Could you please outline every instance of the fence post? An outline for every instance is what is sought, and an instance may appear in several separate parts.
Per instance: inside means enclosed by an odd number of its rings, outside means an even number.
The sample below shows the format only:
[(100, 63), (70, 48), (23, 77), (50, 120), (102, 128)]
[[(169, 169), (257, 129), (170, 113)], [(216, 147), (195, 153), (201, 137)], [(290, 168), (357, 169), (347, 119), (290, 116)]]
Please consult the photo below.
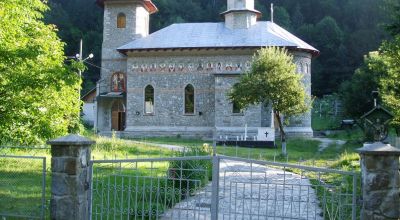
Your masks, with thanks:
[(388, 144), (384, 144), (380, 142), (377, 142), (372, 144), (366, 144), (361, 148), (357, 149), (360, 155), (361, 172), (362, 178), (361, 182), (362, 184), (362, 201), (361, 220), (386, 219), (400, 219), (400, 189), (399, 162), (400, 150)]
[(216, 144), (214, 142), (213, 147), (212, 166), (212, 172), (211, 201), (211, 205), (210, 209), (211, 213), (211, 220), (217, 220), (218, 218), (219, 195), (219, 178), (220, 160), (219, 156), (217, 156), (216, 148)]
[(48, 141), (47, 144), (51, 145), (51, 174), (52, 180), (51, 187), (50, 218), (53, 220), (83, 220), (88, 219), (88, 209), (89, 177), (88, 179), (89, 169), (88, 165), (90, 160), (90, 146), (96, 142), (93, 141), (78, 135), (69, 135)]

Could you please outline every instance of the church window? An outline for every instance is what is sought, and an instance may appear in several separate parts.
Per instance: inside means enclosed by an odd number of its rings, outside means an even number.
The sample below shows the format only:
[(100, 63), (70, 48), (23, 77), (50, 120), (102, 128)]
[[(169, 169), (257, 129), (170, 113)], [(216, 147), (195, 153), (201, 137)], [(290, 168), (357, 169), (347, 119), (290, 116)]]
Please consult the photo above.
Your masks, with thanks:
[(233, 103), (232, 101), (232, 113), (234, 114), (238, 114), (243, 113), (242, 109), (239, 107), (238, 103), (234, 101)]
[(185, 87), (185, 101), (184, 105), (185, 109), (185, 114), (194, 114), (194, 89), (193, 85), (189, 84)]
[(235, 114), (239, 114), (243, 113), (243, 111), (240, 107), (238, 103), (235, 101), (233, 101), (232, 104), (232, 113)]
[(149, 85), (148, 84), (145, 88), (145, 114), (154, 114), (154, 90), (153, 86)]
[(114, 92), (124, 92), (125, 90), (125, 77), (123, 73), (119, 72), (115, 73), (114, 73), (111, 78), (111, 86), (112, 86), (111, 90)]
[(306, 72), (308, 75), (309, 71), (309, 65), (310, 64), (306, 63)]
[(119, 13), (117, 17), (117, 28), (125, 28), (126, 26), (126, 15), (123, 13)]

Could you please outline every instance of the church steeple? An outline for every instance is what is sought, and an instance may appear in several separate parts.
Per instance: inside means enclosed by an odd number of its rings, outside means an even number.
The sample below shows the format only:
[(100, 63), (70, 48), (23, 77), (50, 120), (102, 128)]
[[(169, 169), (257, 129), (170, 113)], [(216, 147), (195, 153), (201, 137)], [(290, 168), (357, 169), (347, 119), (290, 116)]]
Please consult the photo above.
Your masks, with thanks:
[(225, 26), (230, 29), (245, 29), (250, 27), (255, 24), (256, 24), (257, 18), (261, 16), (261, 12), (258, 11), (254, 9), (254, 0), (227, 0), (227, 11), (226, 11), (220, 14), (225, 16)]

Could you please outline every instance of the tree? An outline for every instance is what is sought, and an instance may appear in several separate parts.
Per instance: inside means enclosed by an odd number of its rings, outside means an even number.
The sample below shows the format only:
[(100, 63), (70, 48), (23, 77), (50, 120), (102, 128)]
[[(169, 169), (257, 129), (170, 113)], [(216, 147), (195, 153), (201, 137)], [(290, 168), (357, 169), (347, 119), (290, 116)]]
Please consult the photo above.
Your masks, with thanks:
[(340, 95), (346, 115), (354, 118), (358, 118), (372, 109), (373, 105), (373, 98), (370, 92), (378, 90), (379, 86), (379, 82), (380, 78), (384, 75), (386, 71), (384, 67), (385, 65), (383, 61), (382, 56), (377, 52), (371, 52), (366, 56), (364, 58), (364, 62), (355, 72), (351, 80), (343, 82), (340, 88)]
[(45, 140), (75, 130), (79, 124), (79, 111), (80, 103), (77, 91), (80, 85), (80, 79), (72, 70), (71, 66), (65, 64), (65, 59), (63, 49), (64, 44), (57, 38), (55, 27), (51, 25), (45, 25), (43, 21), (43, 12), (49, 8), (40, 0), (9, 0), (0, 2), (0, 132), (0, 144), (34, 144), (41, 143)]
[(296, 73), (296, 66), (293, 62), (293, 58), (284, 48), (270, 47), (259, 49), (253, 58), (250, 71), (242, 75), (239, 82), (233, 86), (232, 90), (228, 95), (231, 101), (238, 104), (242, 109), (250, 105), (261, 104), (272, 107), (275, 118), (278, 122), (282, 144), (282, 154), (286, 155), (286, 136), (282, 122), (284, 117), (289, 117), (304, 113), (310, 108), (306, 101), (308, 98), (305, 91), (305, 88), (301, 81), (302, 75)]
[[(398, 34), (392, 41), (388, 41), (383, 43), (380, 49), (381, 54), (386, 70), (384, 75), (380, 78), (379, 83), (380, 89), (380, 93), (382, 100), (387, 107), (394, 113), (395, 117), (391, 124), (396, 130), (397, 136), (400, 136), (400, 83), (399, 85), (400, 79), (400, 37)], [(381, 68), (381, 66), (378, 66), (374, 68)]]
[(387, 0), (389, 5), (392, 10), (391, 11), (392, 22), (385, 27), (388, 32), (393, 36), (400, 35), (400, 4), (398, 1), (394, 0)]

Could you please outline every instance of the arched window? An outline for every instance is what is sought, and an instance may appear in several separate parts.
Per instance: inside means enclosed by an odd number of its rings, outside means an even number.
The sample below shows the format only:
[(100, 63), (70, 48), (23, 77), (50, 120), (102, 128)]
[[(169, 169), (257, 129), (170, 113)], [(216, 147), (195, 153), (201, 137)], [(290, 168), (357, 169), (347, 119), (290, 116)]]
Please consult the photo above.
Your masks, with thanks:
[[(239, 106), (237, 102), (233, 101), (232, 104), (232, 113), (234, 114), (238, 114), (243, 113), (243, 111)], [(236, 83), (234, 86), (235, 86), (238, 84)]]
[(309, 65), (310, 64), (306, 63), (306, 74), (310, 73), (309, 70)]
[(145, 114), (154, 114), (154, 89), (151, 85), (147, 85), (145, 88)]
[(184, 105), (185, 109), (185, 114), (194, 114), (194, 87), (190, 84), (188, 84), (185, 88), (185, 101)]
[(237, 114), (243, 113), (242, 109), (239, 107), (238, 103), (234, 101), (233, 103), (232, 101), (232, 113)]
[(123, 13), (119, 13), (117, 17), (117, 28), (125, 28), (126, 26), (126, 15)]
[(110, 89), (114, 92), (124, 92), (125, 90), (125, 78), (124, 74), (120, 72), (117, 72), (113, 74), (111, 78), (111, 82), (112, 88)]

